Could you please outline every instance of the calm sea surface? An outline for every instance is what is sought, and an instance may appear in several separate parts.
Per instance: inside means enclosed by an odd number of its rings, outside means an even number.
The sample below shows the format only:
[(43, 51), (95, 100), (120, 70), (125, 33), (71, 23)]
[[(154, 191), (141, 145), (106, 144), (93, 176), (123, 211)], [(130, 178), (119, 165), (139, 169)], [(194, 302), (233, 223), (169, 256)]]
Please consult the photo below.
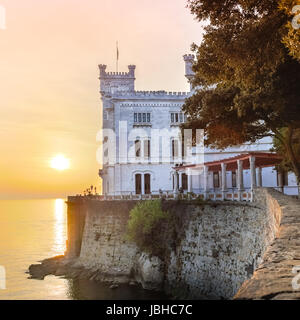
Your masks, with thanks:
[[(95, 282), (83, 280), (68, 280), (53, 276), (46, 277), (45, 280), (38, 280), (28, 279), (28, 274), (25, 273), (30, 265), (46, 258), (63, 254), (65, 250), (67, 228), (66, 227), (66, 206), (63, 199), (55, 199), (51, 200), (0, 200), (0, 300), (5, 299), (37, 299), (42, 300), (47, 299), (69, 299), (73, 300), (78, 299), (158, 299), (166, 298), (162, 294), (154, 292), (150, 292), (137, 287), (121, 286), (117, 289), (109, 289), (108, 286)], [(3, 280), (3, 273), (4, 269), (6, 274), (6, 281)]]

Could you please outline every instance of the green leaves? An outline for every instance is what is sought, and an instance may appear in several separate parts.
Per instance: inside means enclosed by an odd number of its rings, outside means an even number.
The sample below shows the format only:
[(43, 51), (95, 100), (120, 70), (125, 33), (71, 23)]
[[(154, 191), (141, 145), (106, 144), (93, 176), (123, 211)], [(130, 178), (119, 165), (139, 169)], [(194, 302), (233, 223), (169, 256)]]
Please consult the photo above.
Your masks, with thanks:
[(161, 209), (161, 201), (159, 200), (140, 201), (130, 212), (130, 218), (128, 223), (127, 234), (127, 238), (131, 241), (135, 242), (141, 250), (159, 257), (163, 255), (165, 249), (163, 237), (167, 228), (169, 216), (169, 214)]

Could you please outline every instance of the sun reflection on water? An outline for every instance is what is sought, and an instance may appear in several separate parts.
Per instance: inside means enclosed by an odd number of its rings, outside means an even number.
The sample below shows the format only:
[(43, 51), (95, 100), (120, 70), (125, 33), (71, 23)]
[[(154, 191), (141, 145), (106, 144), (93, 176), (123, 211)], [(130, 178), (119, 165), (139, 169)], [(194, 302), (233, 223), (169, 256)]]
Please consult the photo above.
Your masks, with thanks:
[(65, 203), (63, 199), (57, 199), (55, 200), (54, 213), (55, 220), (54, 225), (54, 243), (53, 248), (52, 248), (55, 254), (55, 255), (59, 255), (64, 254), (64, 253), (66, 249), (66, 220)]

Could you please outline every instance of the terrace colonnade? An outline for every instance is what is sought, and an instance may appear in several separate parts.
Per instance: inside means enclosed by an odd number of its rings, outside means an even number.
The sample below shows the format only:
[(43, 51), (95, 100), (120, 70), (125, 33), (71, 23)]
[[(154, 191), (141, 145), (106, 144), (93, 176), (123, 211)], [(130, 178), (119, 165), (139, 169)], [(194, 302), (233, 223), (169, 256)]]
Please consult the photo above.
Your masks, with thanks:
[[(235, 200), (239, 201), (244, 200), (252, 201), (254, 187), (263, 187), (262, 169), (266, 167), (273, 167), (280, 163), (282, 158), (278, 155), (274, 153), (250, 152), (251, 153), (242, 154), (230, 158), (209, 162), (202, 164), (186, 165), (182, 165), (174, 167), (174, 189), (173, 191), (176, 197), (182, 188), (179, 182), (179, 174), (185, 173), (188, 178), (188, 193), (192, 193), (201, 194), (204, 199), (219, 200)], [(232, 171), (235, 175), (235, 185), (228, 189), (227, 182), (227, 171)], [(243, 178), (243, 170), (250, 170), (250, 188), (245, 188)], [(218, 184), (217, 187), (211, 183), (209, 176), (211, 172), (217, 173)], [(193, 176), (198, 176), (199, 178), (201, 188), (196, 191), (193, 186)], [(283, 178), (282, 173), (278, 172), (278, 186), (283, 189)]]

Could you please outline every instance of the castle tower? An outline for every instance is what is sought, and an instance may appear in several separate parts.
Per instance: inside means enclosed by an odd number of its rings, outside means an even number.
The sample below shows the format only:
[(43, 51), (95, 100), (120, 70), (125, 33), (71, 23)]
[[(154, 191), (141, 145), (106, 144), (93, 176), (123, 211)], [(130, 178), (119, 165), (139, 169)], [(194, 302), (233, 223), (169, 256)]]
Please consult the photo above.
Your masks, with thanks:
[(185, 63), (185, 76), (190, 84), (190, 89), (192, 92), (192, 85), (191, 83), (195, 73), (194, 72), (192, 68), (195, 61), (195, 56), (192, 54), (187, 54), (183, 56)]
[(119, 91), (120, 92), (130, 92), (134, 91), (135, 85), (135, 70), (136, 66), (134, 65), (129, 65), (128, 68), (129, 72), (106, 72), (106, 65), (100, 64), (99, 67), (100, 75), (99, 80), (100, 78), (100, 92), (102, 95), (105, 94), (112, 94)]

